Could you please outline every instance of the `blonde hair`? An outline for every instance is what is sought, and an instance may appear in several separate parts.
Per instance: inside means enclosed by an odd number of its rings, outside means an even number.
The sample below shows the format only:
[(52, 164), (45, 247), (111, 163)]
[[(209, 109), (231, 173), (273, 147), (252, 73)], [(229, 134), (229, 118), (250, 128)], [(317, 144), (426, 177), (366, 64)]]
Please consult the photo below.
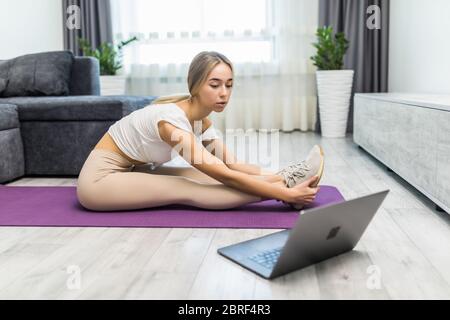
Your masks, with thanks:
[(206, 81), (209, 74), (218, 64), (223, 63), (228, 64), (233, 74), (233, 66), (229, 59), (222, 54), (214, 51), (203, 51), (195, 56), (190, 64), (187, 78), (189, 94), (178, 94), (159, 97), (152, 102), (152, 104), (157, 104), (174, 103), (189, 99), (189, 98), (197, 96), (201, 87)]

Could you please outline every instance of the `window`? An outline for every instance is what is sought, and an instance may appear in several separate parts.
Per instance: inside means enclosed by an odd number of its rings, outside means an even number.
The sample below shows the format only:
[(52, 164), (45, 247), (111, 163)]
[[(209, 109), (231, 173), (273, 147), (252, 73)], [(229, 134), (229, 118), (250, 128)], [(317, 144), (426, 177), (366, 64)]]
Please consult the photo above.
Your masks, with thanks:
[(116, 40), (125, 40), (132, 36), (137, 35), (140, 41), (124, 49), (126, 53), (124, 63), (136, 63), (140, 64), (159, 63), (189, 63), (195, 54), (204, 50), (214, 50), (223, 53), (235, 62), (270, 62), (273, 57), (273, 43), (272, 36), (269, 31), (271, 23), (269, 11), (271, 0), (157, 0), (112, 0), (113, 22)]

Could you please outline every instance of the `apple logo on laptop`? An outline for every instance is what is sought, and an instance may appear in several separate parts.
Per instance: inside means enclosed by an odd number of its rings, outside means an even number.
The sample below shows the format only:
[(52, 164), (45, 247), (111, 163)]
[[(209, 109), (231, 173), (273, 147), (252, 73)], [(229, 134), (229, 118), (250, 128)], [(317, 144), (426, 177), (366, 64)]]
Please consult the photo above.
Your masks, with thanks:
[(327, 240), (329, 240), (337, 236), (338, 233), (341, 227), (339, 226), (332, 228), (329, 233), (327, 237)]

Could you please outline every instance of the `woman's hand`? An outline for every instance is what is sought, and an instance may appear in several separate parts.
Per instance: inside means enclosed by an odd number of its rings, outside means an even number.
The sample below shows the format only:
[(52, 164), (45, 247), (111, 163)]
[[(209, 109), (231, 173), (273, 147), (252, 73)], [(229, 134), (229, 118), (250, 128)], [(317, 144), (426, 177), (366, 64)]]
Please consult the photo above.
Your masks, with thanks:
[(298, 204), (304, 205), (309, 204), (314, 200), (317, 193), (321, 187), (309, 187), (317, 181), (318, 176), (314, 176), (300, 184), (295, 186), (291, 188), (286, 188), (286, 198), (283, 202), (287, 203)]

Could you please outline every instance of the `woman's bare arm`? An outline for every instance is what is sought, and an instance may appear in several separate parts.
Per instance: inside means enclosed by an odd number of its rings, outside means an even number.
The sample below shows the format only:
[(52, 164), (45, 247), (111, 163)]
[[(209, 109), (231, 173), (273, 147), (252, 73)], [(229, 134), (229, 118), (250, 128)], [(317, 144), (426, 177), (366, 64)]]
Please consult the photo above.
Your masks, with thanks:
[[(264, 169), (257, 165), (243, 162), (239, 161), (235, 156), (225, 145), (221, 139), (215, 139), (209, 140), (202, 141), (203, 146), (212, 154), (223, 161), (228, 168), (245, 173), (253, 175), (261, 175), (268, 176), (275, 175), (275, 173)], [(212, 121), (208, 118), (204, 118), (202, 125), (202, 131), (204, 132), (212, 125)]]
[(318, 190), (315, 188), (304, 187), (302, 188), (287, 188), (268, 182), (262, 180), (258, 180), (243, 172), (237, 171), (230, 168), (220, 159), (216, 157), (209, 152), (197, 141), (192, 133), (182, 130), (165, 121), (160, 121), (158, 126), (161, 138), (179, 153), (186, 161), (199, 170), (226, 185), (244, 192), (262, 197), (264, 199), (276, 199), (291, 203), (302, 203), (302, 199), (313, 197)]
[(203, 144), (206, 148), (212, 154), (223, 161), (227, 167), (231, 169), (253, 175), (266, 175), (268, 176), (275, 175), (275, 172), (270, 171), (264, 169), (257, 165), (243, 162), (240, 162), (236, 157), (226, 146), (221, 139), (215, 139), (211, 140), (203, 141)]

